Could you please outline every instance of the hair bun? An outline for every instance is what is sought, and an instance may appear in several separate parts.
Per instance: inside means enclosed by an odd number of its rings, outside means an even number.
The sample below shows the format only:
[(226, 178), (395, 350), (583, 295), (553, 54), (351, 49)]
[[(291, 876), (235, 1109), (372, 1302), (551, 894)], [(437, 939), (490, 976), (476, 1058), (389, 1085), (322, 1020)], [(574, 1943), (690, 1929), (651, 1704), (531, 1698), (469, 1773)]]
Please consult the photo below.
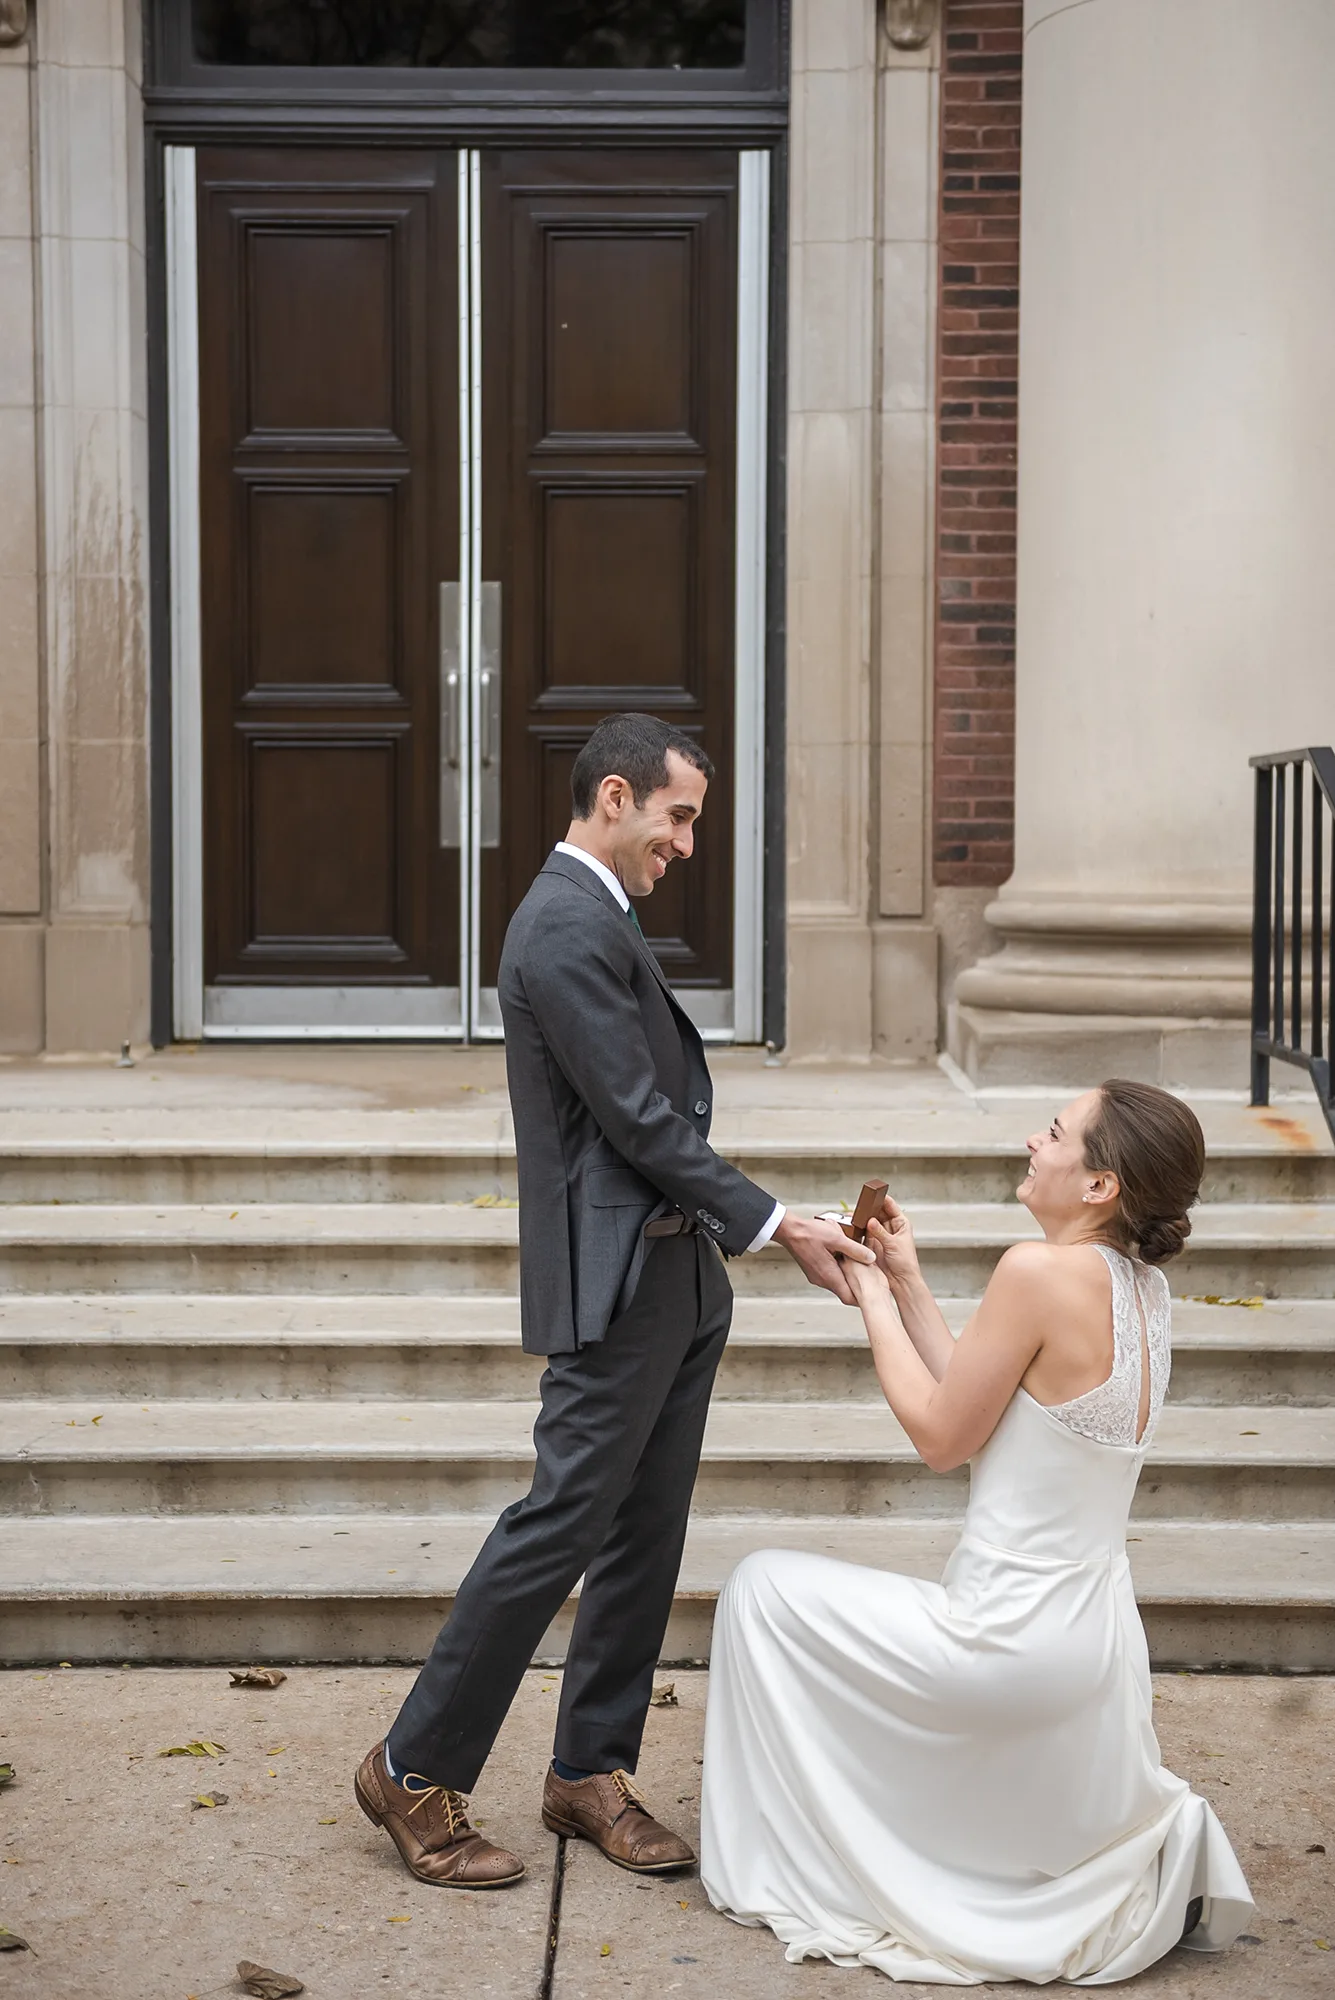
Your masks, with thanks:
[(1159, 1265), (1171, 1259), (1182, 1251), (1191, 1232), (1191, 1223), (1187, 1215), (1174, 1218), (1152, 1218), (1139, 1225), (1137, 1236), (1140, 1257), (1146, 1264)]

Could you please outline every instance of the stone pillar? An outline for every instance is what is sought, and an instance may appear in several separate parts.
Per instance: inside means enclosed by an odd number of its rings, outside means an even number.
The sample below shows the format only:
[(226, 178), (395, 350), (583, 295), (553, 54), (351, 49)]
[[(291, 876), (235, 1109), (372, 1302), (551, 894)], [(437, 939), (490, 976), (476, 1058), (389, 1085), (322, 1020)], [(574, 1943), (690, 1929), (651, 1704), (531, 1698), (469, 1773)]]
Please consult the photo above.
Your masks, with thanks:
[(793, 11), (788, 390), (787, 603), (788, 821), (788, 1048), (793, 1055), (868, 1056), (872, 1039), (872, 937), (869, 920), (870, 833), (869, 810), (872, 526), (876, 17), (870, 0), (796, 0)]
[(874, 480), (876, 547), (873, 633), (876, 842), (873, 913), (873, 1052), (889, 1059), (932, 1059), (938, 1047), (938, 933), (929, 915), (928, 774), (931, 750), (930, 693), (932, 670), (932, 533), (934, 502), (934, 371), (938, 166), (939, 35), (933, 28), (940, 9), (921, 5), (882, 11), (877, 110), (877, 381)]
[(45, 958), (45, 1044), (52, 1050), (110, 1049), (148, 1034), (147, 483), (143, 125), (140, 92), (141, 34), (138, 0), (45, 0), (34, 12), (41, 349), (39, 383), (47, 762), (48, 923)]
[(1328, 342), (1335, 311), (1335, 11), (1326, 0), (1292, 0), (1280, 11), (1236, 0), (1030, 0), (1026, 7), (1022, 202), (1015, 872), (987, 913), (1001, 947), (960, 977), (952, 1050), (980, 1081), (1078, 1084), (1115, 1069), (1174, 1084), (1245, 1086), (1251, 819), (1249, 754), (1335, 738), (1335, 478), (1335, 382)]
[[(888, 11), (869, 0), (794, 0), (793, 31), (789, 305), (788, 626), (788, 1051), (796, 1057), (928, 1057), (937, 1047), (936, 931), (927, 917), (926, 851), (933, 335), (938, 43), (932, 6)], [(900, 15), (901, 47), (886, 31)]]
[(36, 295), (33, 211), (30, 47), (21, 43), (0, 47), (0, 805), (0, 1052), (29, 1053), (41, 1047), (43, 1038), (42, 730), (39, 637), (39, 516), (36, 415)]

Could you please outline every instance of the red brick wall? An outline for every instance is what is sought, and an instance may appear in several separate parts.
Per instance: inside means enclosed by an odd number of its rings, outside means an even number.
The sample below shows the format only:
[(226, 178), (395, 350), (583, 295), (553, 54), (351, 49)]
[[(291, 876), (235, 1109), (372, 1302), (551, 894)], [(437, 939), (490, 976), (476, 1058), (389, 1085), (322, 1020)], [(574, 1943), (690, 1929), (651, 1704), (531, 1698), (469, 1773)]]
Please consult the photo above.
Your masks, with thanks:
[(1011, 872), (1013, 856), (1016, 397), (1018, 318), (1022, 0), (945, 0), (942, 75), (938, 350), (938, 462), (934, 824), (934, 881), (942, 886), (998, 884)]

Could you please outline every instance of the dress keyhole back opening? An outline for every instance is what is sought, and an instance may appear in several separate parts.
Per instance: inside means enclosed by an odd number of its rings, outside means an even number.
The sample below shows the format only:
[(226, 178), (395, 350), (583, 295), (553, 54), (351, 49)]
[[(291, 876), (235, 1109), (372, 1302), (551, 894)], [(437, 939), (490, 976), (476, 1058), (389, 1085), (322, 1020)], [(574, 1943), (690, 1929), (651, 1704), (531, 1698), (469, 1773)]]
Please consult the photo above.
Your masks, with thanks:
[(1143, 1443), (1149, 1426), (1152, 1410), (1152, 1377), (1148, 1319), (1139, 1270), (1133, 1265), (1131, 1279), (1136, 1307), (1136, 1318), (1140, 1372), (1135, 1436), (1137, 1445)]

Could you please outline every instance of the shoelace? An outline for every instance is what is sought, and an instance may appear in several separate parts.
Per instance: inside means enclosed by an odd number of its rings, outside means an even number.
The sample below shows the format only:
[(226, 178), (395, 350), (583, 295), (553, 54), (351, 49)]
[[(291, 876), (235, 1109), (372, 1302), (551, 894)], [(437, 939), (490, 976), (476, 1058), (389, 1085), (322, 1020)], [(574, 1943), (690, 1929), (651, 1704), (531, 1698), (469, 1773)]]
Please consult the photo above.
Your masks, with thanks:
[(624, 1802), (625, 1806), (634, 1806), (647, 1813), (648, 1809), (644, 1800), (629, 1773), (622, 1769), (617, 1769), (610, 1774), (612, 1782)]
[(416, 1802), (408, 1810), (405, 1817), (411, 1817), (432, 1798), (439, 1798), (444, 1812), (448, 1837), (452, 1840), (464, 1833), (473, 1831), (468, 1820), (468, 1801), (463, 1795), (440, 1786), (431, 1785), (416, 1795)]

